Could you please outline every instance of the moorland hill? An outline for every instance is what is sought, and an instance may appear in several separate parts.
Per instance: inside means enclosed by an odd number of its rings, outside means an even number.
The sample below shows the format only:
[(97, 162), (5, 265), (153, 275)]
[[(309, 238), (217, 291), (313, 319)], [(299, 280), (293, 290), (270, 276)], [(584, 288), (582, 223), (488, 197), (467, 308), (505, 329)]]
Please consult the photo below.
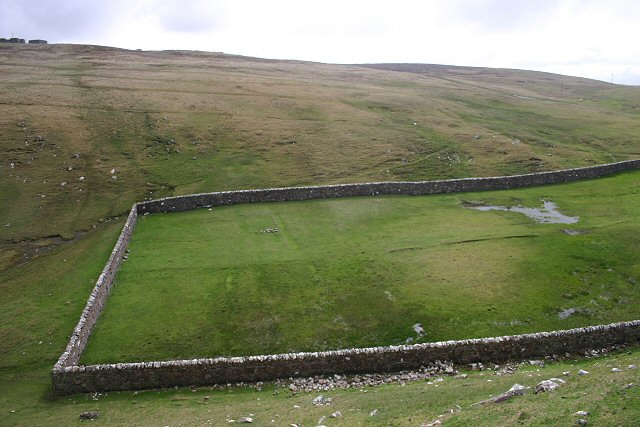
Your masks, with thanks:
[[(640, 153), (640, 88), (532, 71), (408, 64), (341, 65), (259, 59), (216, 53), (180, 51), (145, 52), (84, 45), (4, 45), (0, 45), (0, 406), (7, 425), (73, 424), (81, 411), (100, 407), (107, 422), (142, 425), (154, 422), (203, 424), (203, 416), (224, 424), (226, 417), (257, 412), (256, 396), (288, 422), (313, 423), (327, 410), (311, 406), (309, 395), (296, 396), (295, 404), (312, 408), (303, 414), (291, 413), (294, 403), (268, 386), (265, 392), (207, 390), (182, 397), (182, 391), (128, 395), (81, 397), (50, 401), (50, 370), (63, 349), (119, 233), (124, 215), (135, 201), (194, 192), (293, 185), (502, 175), (583, 166), (639, 157)], [(555, 425), (577, 410), (590, 406), (593, 420), (621, 425), (637, 418), (637, 389), (621, 389), (634, 378), (630, 370), (611, 380), (609, 367), (576, 362), (595, 374), (549, 399), (523, 396), (518, 411), (481, 408), (467, 411), (468, 405), (537, 374), (524, 373), (488, 384), (483, 377), (470, 374), (470, 387), (452, 385), (435, 391), (424, 383), (380, 388), (378, 397), (346, 391), (339, 395), (346, 414), (351, 406), (365, 423), (374, 409), (380, 409), (379, 422), (410, 426), (435, 417), (456, 401), (466, 408), (459, 422), (489, 425), (530, 422)], [(609, 361), (622, 366), (637, 361), (637, 349)], [(569, 363), (541, 371), (550, 377), (578, 367)], [(602, 392), (592, 399), (595, 386)], [(431, 399), (418, 398), (429, 391)]]

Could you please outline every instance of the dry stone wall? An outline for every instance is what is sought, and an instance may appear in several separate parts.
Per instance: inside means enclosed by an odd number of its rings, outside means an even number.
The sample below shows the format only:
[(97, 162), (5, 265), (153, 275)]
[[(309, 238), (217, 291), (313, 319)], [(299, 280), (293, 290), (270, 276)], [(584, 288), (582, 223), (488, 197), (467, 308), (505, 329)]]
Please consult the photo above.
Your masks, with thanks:
[(137, 207), (134, 205), (131, 209), (124, 226), (107, 263), (98, 279), (76, 326), (70, 338), (66, 348), (54, 367), (54, 372), (64, 367), (77, 365), (93, 328), (102, 311), (131, 237), (137, 220)]
[(570, 330), (488, 338), (409, 345), (366, 348), (308, 353), (295, 353), (275, 355), (184, 360), (67, 367), (54, 371), (53, 377), (56, 394), (86, 392), (109, 391), (186, 386), (199, 386), (240, 382), (251, 382), (290, 377), (306, 377), (323, 374), (338, 374), (384, 372), (396, 372), (402, 370), (418, 369), (438, 360), (462, 364), (481, 362), (501, 363), (505, 361), (565, 354), (580, 355), (591, 349), (640, 342), (640, 320)]
[(626, 161), (589, 167), (511, 176), (480, 178), (470, 178), (415, 182), (382, 182), (300, 187), (231, 191), (199, 194), (171, 197), (138, 203), (138, 213), (176, 212), (200, 208), (232, 204), (262, 202), (274, 202), (329, 198), (386, 195), (400, 194), (409, 195), (422, 195), (459, 192), (507, 189), (568, 182), (582, 179), (595, 178), (627, 170), (640, 168), (640, 160)]
[(619, 344), (632, 344), (640, 342), (640, 320), (570, 330), (488, 338), (422, 344), (274, 355), (79, 366), (79, 359), (105, 303), (133, 232), (139, 214), (180, 211), (228, 204), (393, 194), (423, 195), (428, 194), (505, 189), (566, 182), (582, 179), (599, 177), (627, 170), (640, 168), (640, 159), (583, 168), (503, 177), (475, 178), (418, 182), (389, 182), (220, 192), (173, 197), (138, 203), (133, 206), (111, 255), (88, 300), (85, 308), (65, 350), (51, 371), (54, 390), (56, 394), (214, 384), (244, 381), (259, 381), (286, 377), (341, 373), (390, 372), (421, 367), (437, 360), (445, 360), (460, 364), (479, 362), (497, 362), (559, 354), (580, 354), (587, 350)]

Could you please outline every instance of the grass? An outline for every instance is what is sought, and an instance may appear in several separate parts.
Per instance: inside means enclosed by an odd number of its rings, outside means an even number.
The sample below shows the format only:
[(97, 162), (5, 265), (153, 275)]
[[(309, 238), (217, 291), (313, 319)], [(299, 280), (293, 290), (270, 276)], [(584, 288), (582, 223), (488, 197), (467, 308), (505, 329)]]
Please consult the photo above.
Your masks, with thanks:
[[(392, 196), (241, 205), (141, 217), (129, 247), (131, 252), (118, 275), (113, 291), (81, 362), (85, 364), (229, 355), (244, 355), (398, 344), (414, 338), (413, 324), (421, 323), (427, 333), (417, 341), (460, 339), (562, 329), (640, 318), (638, 284), (640, 264), (635, 248), (640, 244), (640, 233), (634, 218), (640, 217), (640, 173), (635, 171), (601, 179), (527, 189), (428, 196)], [(468, 200), (500, 205), (541, 206), (541, 199), (555, 201), (563, 213), (581, 217), (577, 224), (540, 224), (515, 212), (482, 212), (461, 207)], [(557, 313), (570, 307), (578, 310), (573, 316), (561, 320)], [(563, 229), (574, 229), (586, 234), (567, 235)], [(278, 228), (278, 233), (264, 233), (267, 228)]]
[[(91, 425), (180, 425), (184, 426), (221, 425), (251, 414), (255, 425), (316, 425), (323, 416), (325, 425), (416, 426), (436, 419), (458, 404), (462, 411), (445, 419), (444, 425), (460, 426), (473, 425), (481, 426), (512, 425), (534, 426), (551, 425), (571, 425), (578, 419), (573, 414), (581, 410), (591, 413), (586, 417), (591, 425), (636, 425), (640, 419), (640, 400), (637, 370), (628, 369), (629, 364), (638, 364), (640, 350), (636, 349), (596, 359), (569, 360), (541, 367), (525, 366), (512, 375), (499, 376), (491, 371), (466, 371), (468, 378), (441, 377), (443, 381), (422, 381), (357, 389), (293, 394), (268, 382), (258, 390), (252, 387), (177, 389), (78, 395), (51, 400), (41, 397), (48, 386), (48, 377), (10, 378), (0, 384), (0, 411), (4, 414), (3, 425), (83, 425), (87, 423), (78, 419), (80, 412), (98, 411), (101, 415)], [(524, 396), (516, 397), (504, 403), (471, 407), (475, 403), (505, 391), (517, 383), (529, 387)], [(531, 392), (537, 383), (553, 377), (566, 379), (566, 384), (555, 392), (536, 394)], [(314, 406), (311, 401), (321, 394), (333, 402), (328, 406)], [(589, 376), (576, 376), (578, 369), (588, 370)], [(333, 419), (329, 415), (339, 410), (344, 417)], [(612, 367), (618, 367), (622, 372), (612, 373)], [(571, 371), (570, 377), (563, 377), (563, 371)], [(377, 416), (369, 415), (376, 408)]]
[[(203, 52), (141, 52), (82, 45), (0, 45), (0, 409), (3, 425), (74, 424), (81, 408), (95, 408), (95, 402), (83, 396), (51, 401), (49, 371), (63, 349), (122, 225), (122, 217), (133, 203), (146, 198), (231, 189), (403, 179), (412, 180), (529, 172), (639, 157), (640, 89), (568, 77), (527, 71), (423, 66), (387, 70), (287, 61), (271, 61)], [(194, 401), (170, 400), (185, 391), (146, 394), (144, 404), (131, 394), (116, 394), (99, 403), (108, 410), (107, 424), (187, 424), (198, 424), (211, 408)], [(403, 418), (410, 410), (428, 419), (441, 408), (401, 387), (382, 395), (391, 411), (377, 423), (416, 424)], [(292, 411), (289, 399), (278, 403), (264, 394), (232, 392), (215, 406), (216, 423), (224, 423), (225, 412), (242, 413), (258, 398), (283, 416)], [(623, 400), (614, 384), (593, 382), (588, 386), (600, 391), (584, 397), (598, 409)], [(541, 417), (557, 417), (571, 406), (544, 405), (533, 400), (526, 424), (540, 424)], [(595, 420), (613, 421), (609, 424), (634, 424), (633, 412), (620, 411)], [(297, 418), (308, 424), (318, 422), (314, 410)], [(584, 270), (580, 280), (602, 277), (598, 271)], [(508, 415), (483, 424), (513, 424)], [(555, 147), (543, 147), (529, 139), (542, 137)], [(365, 400), (361, 406), (363, 414), (370, 405)], [(363, 416), (355, 424), (373, 421)], [(514, 134), (522, 143), (513, 144)]]

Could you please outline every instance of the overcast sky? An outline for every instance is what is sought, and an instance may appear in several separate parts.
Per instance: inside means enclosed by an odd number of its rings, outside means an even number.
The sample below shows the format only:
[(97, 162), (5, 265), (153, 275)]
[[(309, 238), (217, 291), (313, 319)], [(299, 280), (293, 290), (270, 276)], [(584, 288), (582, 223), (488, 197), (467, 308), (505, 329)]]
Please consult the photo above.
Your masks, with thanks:
[(292, 59), (339, 63), (412, 62), (530, 69), (593, 78), (615, 83), (640, 85), (640, 2), (636, 0), (324, 0), (104, 0), (0, 0), (0, 37), (43, 38), (52, 43), (82, 43), (150, 50), (177, 49), (213, 51), (277, 59)]

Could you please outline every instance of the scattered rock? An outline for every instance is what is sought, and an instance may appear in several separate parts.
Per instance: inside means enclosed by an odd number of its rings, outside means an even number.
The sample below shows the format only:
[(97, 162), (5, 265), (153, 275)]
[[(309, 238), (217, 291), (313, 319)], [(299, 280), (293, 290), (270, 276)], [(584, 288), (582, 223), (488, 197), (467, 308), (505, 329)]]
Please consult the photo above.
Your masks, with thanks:
[(588, 371), (580, 369), (578, 372), (578, 375), (584, 376), (582, 375), (588, 375), (589, 373)]
[(563, 375), (565, 376), (569, 376), (571, 373), (571, 371), (563, 371)]
[(576, 421), (576, 425), (583, 426), (584, 426), (588, 425), (588, 421), (585, 419), (579, 419)]
[(529, 364), (533, 366), (544, 367), (545, 365), (544, 361), (540, 360), (531, 360), (530, 359)]
[(332, 418), (342, 418), (342, 415), (340, 411), (337, 411), (333, 413), (329, 416)]
[(372, 416), (377, 416), (378, 414), (378, 409), (375, 409), (371, 411), (369, 415)]
[[(594, 357), (598, 357), (600, 356), (600, 352), (598, 350), (594, 349), (593, 350), (589, 350), (584, 352), (585, 357), (588, 358)], [(592, 299), (591, 302), (593, 304), (597, 304), (597, 302), (594, 302), (596, 301)]]
[(516, 365), (506, 365), (501, 368), (499, 366), (496, 371), (496, 375), (501, 376), (506, 375), (510, 375), (516, 372), (517, 370), (518, 369)]
[(628, 369), (634, 369), (632, 370), (638, 369), (638, 366), (634, 364), (632, 364), (628, 366)]
[(238, 422), (236, 423), (252, 423), (254, 422), (253, 418), (249, 417), (242, 417), (236, 421)]
[(437, 361), (417, 371), (403, 371), (399, 373), (387, 374), (334, 375), (332, 376), (317, 376), (313, 377), (281, 379), (276, 381), (277, 386), (288, 389), (292, 393), (317, 391), (322, 392), (336, 388), (343, 389), (361, 389), (365, 387), (370, 387), (383, 384), (398, 383), (402, 384), (408, 382), (435, 378), (444, 375), (456, 375), (457, 372), (451, 363)]
[(436, 420), (421, 425), (420, 427), (434, 427), (442, 424), (442, 422), (440, 419), (436, 419)]
[(90, 411), (86, 412), (82, 412), (79, 417), (79, 418), (84, 420), (87, 419), (97, 419), (99, 416), (99, 412), (97, 411)]
[(622, 372), (622, 370), (618, 368), (615, 368), (615, 367), (610, 370), (613, 372)]
[(535, 393), (547, 392), (552, 391), (560, 387), (560, 383), (550, 380), (544, 380), (542, 381), (536, 385), (534, 392)]
[(79, 179), (80, 181), (84, 181), (85, 179), (85, 177), (84, 176), (80, 176)]
[(445, 412), (445, 413), (450, 414), (460, 413), (462, 410), (462, 409), (459, 404), (458, 406), (457, 404), (448, 408)]
[(586, 230), (570, 229), (563, 229), (562, 232), (568, 235), (581, 235), (590, 233)]
[(524, 395), (525, 391), (525, 386), (518, 384), (514, 384), (509, 390), (497, 396), (475, 403), (470, 406), (482, 405), (490, 403), (500, 403), (505, 401), (514, 396)]
[(320, 395), (313, 399), (312, 404), (316, 406), (323, 405), (330, 405), (331, 401), (331, 398), (325, 398), (321, 395)]
[(577, 416), (583, 417), (588, 416), (590, 413), (586, 411), (584, 411), (580, 410), (582, 411), (578, 411), (572, 415)]
[(75, 159), (79, 159), (80, 158), (80, 154), (76, 152), (77, 153), (74, 153), (71, 157)]

